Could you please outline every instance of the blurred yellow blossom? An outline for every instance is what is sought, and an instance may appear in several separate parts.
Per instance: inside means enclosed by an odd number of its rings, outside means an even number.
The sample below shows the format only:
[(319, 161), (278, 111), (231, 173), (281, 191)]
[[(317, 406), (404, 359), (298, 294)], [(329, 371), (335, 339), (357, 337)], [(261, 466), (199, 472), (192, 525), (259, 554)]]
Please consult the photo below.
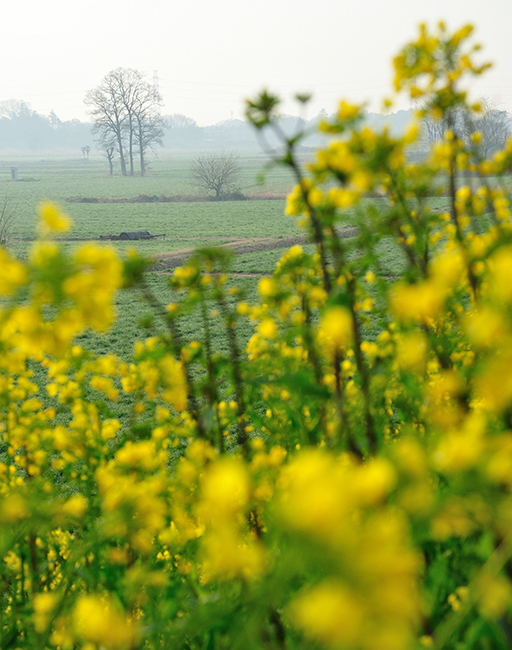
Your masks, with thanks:
[(72, 226), (72, 221), (70, 217), (65, 214), (57, 204), (47, 201), (39, 204), (38, 208), (39, 218), (38, 231), (43, 236), (60, 233), (68, 232)]

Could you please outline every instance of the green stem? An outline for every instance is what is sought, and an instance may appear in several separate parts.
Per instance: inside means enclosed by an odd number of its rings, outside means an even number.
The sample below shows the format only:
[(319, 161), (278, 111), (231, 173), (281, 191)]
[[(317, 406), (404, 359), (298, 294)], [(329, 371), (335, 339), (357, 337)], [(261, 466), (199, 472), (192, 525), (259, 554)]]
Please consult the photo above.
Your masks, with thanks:
[(237, 427), (237, 442), (241, 446), (246, 457), (249, 455), (248, 438), (247, 433), (245, 429), (247, 420), (246, 414), (243, 383), (240, 360), (240, 353), (237, 340), (235, 328), (235, 316), (229, 310), (224, 299), (223, 295), (219, 293), (217, 300), (220, 310), (225, 321), (230, 352), (234, 386), (235, 390), (235, 396), (238, 408)]
[(329, 294), (331, 290), (331, 281), (328, 269), (326, 254), (324, 237), (321, 222), (315, 209), (309, 202), (308, 191), (305, 187), (304, 180), (300, 167), (294, 156), (293, 145), (275, 122), (272, 125), (279, 138), (287, 145), (286, 154), (282, 161), (286, 165), (290, 167), (293, 172), (300, 187), (303, 199), (308, 209), (311, 221), (314, 241), (317, 246), (320, 257), (324, 286), (325, 291)]
[(206, 395), (211, 409), (217, 423), (217, 432), (219, 453), (224, 453), (224, 439), (219, 420), (217, 407), (218, 399), (218, 392), (216, 387), (214, 367), (212, 352), (211, 335), (210, 326), (204, 294), (201, 293), (201, 312), (204, 330), (205, 353), (207, 372), (207, 386)]
[(370, 384), (368, 370), (364, 361), (361, 349), (362, 340), (359, 323), (355, 306), (355, 281), (353, 276), (347, 280), (347, 285), (350, 302), (350, 309), (352, 317), (354, 344), (354, 351), (357, 369), (361, 378), (361, 387), (364, 399), (364, 416), (369, 452), (374, 455), (377, 451), (377, 438), (371, 410)]
[[(143, 296), (153, 310), (166, 324), (171, 336), (171, 342), (176, 359), (181, 360), (181, 351), (182, 347), (181, 338), (178, 327), (148, 286), (146, 282), (142, 281), (141, 286)], [(188, 389), (187, 394), (187, 403), (189, 412), (196, 424), (198, 437), (205, 438), (204, 424), (200, 416), (197, 394), (194, 382), (188, 366), (183, 360), (182, 364)]]

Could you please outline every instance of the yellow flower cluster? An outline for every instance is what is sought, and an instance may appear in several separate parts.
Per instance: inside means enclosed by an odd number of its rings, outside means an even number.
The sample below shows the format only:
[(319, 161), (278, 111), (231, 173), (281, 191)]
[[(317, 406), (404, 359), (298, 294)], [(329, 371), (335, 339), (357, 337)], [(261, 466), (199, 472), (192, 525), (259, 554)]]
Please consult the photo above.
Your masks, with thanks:
[(465, 100), (466, 95), (465, 91), (458, 91), (457, 86), (465, 76), (479, 76), (489, 67), (488, 63), (477, 65), (471, 57), (481, 48), (478, 44), (465, 49), (466, 42), (473, 32), (473, 27), (468, 24), (452, 34), (448, 34), (445, 24), (439, 23), (437, 31), (432, 34), (425, 24), (420, 25), (420, 33), (417, 40), (408, 44), (394, 60), (395, 75), (394, 84), (396, 90), (407, 89), (412, 100), (425, 97), (433, 101), (432, 105), (441, 113)]

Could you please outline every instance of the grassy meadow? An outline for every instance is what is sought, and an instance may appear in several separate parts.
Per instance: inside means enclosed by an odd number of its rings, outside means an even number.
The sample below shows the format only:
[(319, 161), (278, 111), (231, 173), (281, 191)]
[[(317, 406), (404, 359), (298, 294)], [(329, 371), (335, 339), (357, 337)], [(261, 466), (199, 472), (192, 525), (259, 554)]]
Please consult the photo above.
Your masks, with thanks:
[[(152, 234), (166, 234), (166, 239), (139, 240), (134, 242), (106, 241), (100, 245), (115, 247), (122, 256), (128, 247), (134, 247), (143, 255), (157, 256), (164, 253), (224, 244), (241, 240), (290, 238), (302, 234), (295, 220), (284, 215), (285, 197), (295, 182), (287, 170), (275, 167), (266, 173), (265, 185), (256, 181), (267, 163), (265, 156), (240, 158), (243, 173), (239, 189), (250, 200), (217, 202), (204, 200), (203, 194), (194, 184), (190, 173), (191, 157), (182, 155), (153, 161), (146, 177), (109, 176), (107, 162), (102, 160), (30, 159), (0, 160), (0, 206), (7, 197), (16, 211), (7, 247), (22, 259), (27, 255), (34, 237), (39, 202), (48, 199), (59, 203), (72, 218), (75, 226), (69, 236), (81, 240), (98, 240), (103, 235), (118, 235), (124, 231), (147, 230)], [(102, 334), (87, 330), (76, 342), (98, 355), (114, 354), (126, 360), (131, 358), (135, 342), (163, 332), (166, 326), (138, 289), (122, 289), (116, 297), (117, 320), (111, 329)], [(275, 248), (235, 254), (229, 284), (238, 288), (249, 303), (256, 303), (258, 282), (263, 275), (271, 275), (286, 249), (277, 240)], [(379, 245), (382, 273), (391, 276), (399, 275), (407, 263), (395, 240), (385, 237)], [(147, 273), (147, 286), (163, 307), (175, 300), (169, 281), (172, 270)], [(179, 196), (197, 199), (171, 202), (76, 202), (77, 197), (104, 199), (130, 199), (140, 195)], [(199, 314), (192, 313), (178, 324), (183, 341), (202, 340), (203, 330)], [(110, 414), (124, 423), (131, 417), (134, 397), (123, 393)], [(212, 342), (215, 349), (227, 353), (226, 332), (219, 319), (211, 319)], [(242, 318), (237, 330), (240, 347), (244, 348), (253, 332), (252, 325)], [(365, 335), (374, 339), (384, 324), (373, 320), (365, 326)], [(356, 210), (347, 212), (345, 226), (356, 226), (358, 219)], [(447, 209), (447, 198), (431, 198), (432, 208)], [(98, 392), (88, 386), (88, 399), (99, 399)], [(10, 168), (17, 167), (19, 181), (11, 181)], [(64, 240), (62, 246), (76, 247), (84, 242)], [(313, 253), (313, 244), (305, 244), (303, 248)], [(384, 199), (364, 199), (378, 204)]]
[[(103, 235), (118, 235), (123, 231), (147, 230), (152, 234), (165, 234), (167, 238), (133, 242), (104, 242), (109, 246), (115, 246), (122, 255), (126, 248), (135, 245), (140, 254), (149, 255), (215, 245), (254, 238), (280, 238), (301, 234), (294, 219), (284, 215), (285, 197), (294, 184), (288, 169), (274, 167), (267, 172), (264, 186), (258, 183), (258, 177), (268, 161), (263, 155), (241, 158), (242, 176), (239, 186), (241, 192), (252, 200), (218, 202), (201, 200), (203, 193), (195, 186), (190, 171), (192, 157), (183, 155), (152, 161), (147, 177), (108, 176), (108, 163), (101, 159), (30, 159), (0, 160), (0, 203), (7, 196), (15, 208), (15, 219), (10, 232), (9, 248), (20, 257), (25, 257), (35, 233), (37, 204), (42, 200), (50, 199), (61, 204), (74, 221), (72, 236), (81, 239), (98, 239)], [(137, 291), (125, 290), (119, 293), (117, 300), (118, 319), (114, 327), (102, 337), (92, 333), (85, 334), (80, 341), (100, 354), (112, 352), (126, 358), (130, 355), (135, 340), (157, 333), (164, 324), (149, 318), (151, 310)], [(282, 248), (237, 254), (233, 262), (231, 281), (241, 289), (250, 301), (256, 296), (257, 283), (262, 275), (270, 274), (286, 249)], [(134, 198), (140, 195), (196, 197), (197, 201), (102, 203), (75, 202), (77, 197), (104, 199)], [(169, 272), (148, 273), (148, 284), (163, 305), (173, 300), (168, 284)], [(399, 273), (404, 261), (397, 244), (382, 245), (383, 269), (388, 274)], [(191, 317), (183, 326), (185, 340), (200, 335), (199, 324)], [(11, 181), (10, 168), (17, 167), (19, 180)], [(348, 213), (346, 225), (354, 225), (357, 217)], [(243, 331), (240, 336), (246, 341), (252, 332)], [(218, 337), (215, 342), (221, 348), (224, 344), (223, 337)], [(65, 246), (77, 246), (76, 242), (66, 242)]]
[[(190, 170), (192, 158), (188, 155), (154, 160), (146, 177), (109, 176), (107, 161), (100, 159), (27, 159), (0, 160), (0, 204), (7, 197), (16, 212), (7, 246), (19, 257), (26, 256), (35, 233), (37, 204), (46, 198), (59, 203), (73, 219), (74, 227), (71, 236), (81, 239), (98, 239), (103, 235), (118, 235), (123, 231), (147, 230), (152, 234), (165, 234), (167, 238), (133, 242), (107, 242), (103, 245), (115, 246), (122, 255), (128, 246), (135, 246), (142, 255), (155, 255), (162, 252), (223, 244), (234, 240), (261, 237), (279, 238), (299, 233), (294, 220), (284, 215), (285, 196), (294, 183), (287, 170), (275, 168), (267, 175), (265, 185), (259, 185), (257, 178), (268, 160), (263, 156), (241, 158), (242, 177), (239, 186), (242, 193), (256, 200), (218, 202), (201, 200), (203, 193), (194, 184)], [(112, 330), (101, 336), (92, 333), (86, 334), (81, 342), (93, 347), (99, 354), (111, 352), (127, 357), (131, 352), (135, 340), (155, 333), (162, 324), (155, 320), (151, 326), (143, 328), (139, 325), (151, 312), (137, 291), (120, 291), (117, 301), (118, 320)], [(234, 273), (257, 276), (236, 278), (236, 283), (250, 296), (254, 294), (259, 276), (271, 272), (284, 249), (240, 255), (234, 262)], [(163, 203), (83, 203), (74, 201), (78, 197), (105, 199), (133, 198), (140, 195), (193, 196), (200, 200)], [(169, 273), (148, 273), (148, 283), (164, 305), (172, 300), (168, 286)], [(184, 338), (193, 337), (196, 327), (193, 318), (185, 326)], [(18, 169), (18, 181), (11, 181), (11, 166)], [(65, 246), (78, 246), (76, 242), (65, 242)]]
[[(19, 217), (15, 233), (25, 236), (30, 235), (35, 206), (44, 197), (63, 203), (75, 198), (119, 199), (136, 197), (140, 195), (181, 197), (190, 196), (200, 197), (204, 194), (195, 184), (190, 171), (193, 157), (185, 155), (177, 155), (170, 158), (157, 159), (151, 162), (147, 176), (124, 177), (120, 175), (109, 176), (107, 162), (101, 159), (46, 159), (22, 158), (10, 160), (0, 160), (0, 190), (2, 195), (8, 194), (15, 201), (19, 203)], [(260, 185), (257, 178), (267, 161), (262, 155), (243, 158), (240, 160), (242, 175), (238, 185), (241, 192), (251, 197), (283, 197), (293, 184), (293, 180), (288, 170), (276, 168), (267, 174), (264, 185)], [(79, 210), (74, 214), (78, 232), (84, 227), (89, 227), (88, 235), (106, 234), (103, 228), (112, 226), (101, 212), (89, 211), (94, 205), (78, 204), (83, 210)], [(11, 167), (16, 167), (18, 171), (18, 181), (10, 181)], [(145, 217), (145, 210), (138, 214), (133, 214), (134, 219)], [(172, 213), (167, 213), (163, 219), (172, 218)], [(116, 220), (115, 212), (109, 219)]]

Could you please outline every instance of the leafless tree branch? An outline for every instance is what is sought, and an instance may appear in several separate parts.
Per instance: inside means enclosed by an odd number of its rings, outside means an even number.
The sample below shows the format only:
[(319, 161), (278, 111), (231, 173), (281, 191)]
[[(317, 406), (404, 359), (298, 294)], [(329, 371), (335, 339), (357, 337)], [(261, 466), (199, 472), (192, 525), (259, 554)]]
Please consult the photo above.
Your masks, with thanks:
[(241, 174), (241, 170), (238, 153), (232, 152), (224, 152), (222, 153), (207, 153), (197, 156), (192, 164), (192, 175), (199, 187), (208, 192), (215, 192), (215, 199), (220, 199), (227, 191), (232, 188), (240, 178)]
[(87, 105), (91, 107), (89, 112), (94, 123), (93, 130), (103, 148), (107, 145), (111, 146), (114, 141), (120, 159), (121, 171), (124, 176), (134, 174), (134, 156), (138, 146), (141, 176), (145, 174), (145, 154), (153, 145), (161, 143), (163, 132), (157, 108), (161, 103), (161, 98), (157, 91), (146, 81), (142, 73), (133, 69), (117, 68), (106, 75), (98, 87), (88, 92), (84, 100)]
[(16, 217), (16, 211), (17, 205), (15, 204), (10, 196), (5, 196), (0, 202), (0, 244), (4, 246), (10, 237), (12, 227)]

